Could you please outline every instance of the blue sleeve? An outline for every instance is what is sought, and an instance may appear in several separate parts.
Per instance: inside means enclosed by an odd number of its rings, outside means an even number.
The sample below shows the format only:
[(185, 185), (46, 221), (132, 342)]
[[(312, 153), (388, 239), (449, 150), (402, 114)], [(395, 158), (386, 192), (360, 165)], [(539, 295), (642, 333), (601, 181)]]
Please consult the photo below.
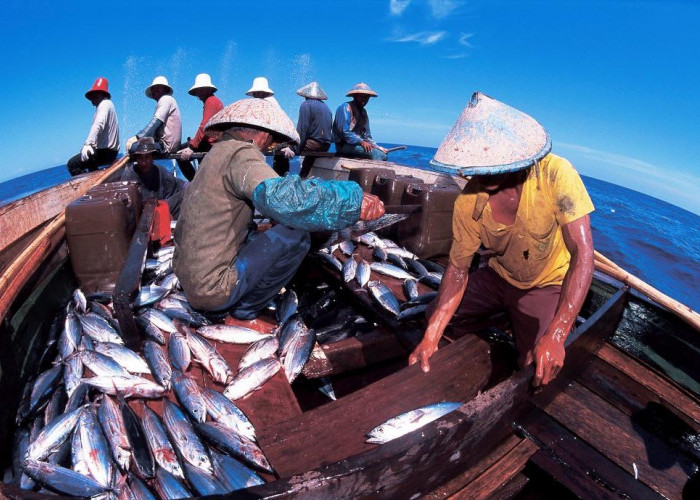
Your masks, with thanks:
[(334, 140), (337, 142), (342, 142), (353, 145), (355, 144), (359, 144), (364, 140), (360, 136), (351, 130), (352, 115), (351, 108), (349, 103), (345, 103), (336, 110), (334, 129)]
[(154, 137), (159, 128), (163, 125), (163, 121), (159, 119), (154, 117), (136, 136), (137, 138), (148, 137)]
[(263, 181), (254, 189), (252, 200), (255, 208), (265, 215), (288, 227), (302, 229), (309, 231), (326, 231), (342, 229), (358, 221), (362, 202), (362, 190), (357, 183), (348, 181), (329, 181), (315, 178), (304, 180), (297, 175), (288, 175), (284, 177), (269, 178)]

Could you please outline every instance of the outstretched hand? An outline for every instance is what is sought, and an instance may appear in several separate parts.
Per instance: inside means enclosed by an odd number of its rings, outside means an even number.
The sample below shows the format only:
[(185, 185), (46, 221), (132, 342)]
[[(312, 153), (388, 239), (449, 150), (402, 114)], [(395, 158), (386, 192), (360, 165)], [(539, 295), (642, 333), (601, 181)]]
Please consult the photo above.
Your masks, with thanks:
[(384, 204), (377, 196), (363, 192), (360, 215), (360, 220), (373, 220), (381, 216), (385, 213)]

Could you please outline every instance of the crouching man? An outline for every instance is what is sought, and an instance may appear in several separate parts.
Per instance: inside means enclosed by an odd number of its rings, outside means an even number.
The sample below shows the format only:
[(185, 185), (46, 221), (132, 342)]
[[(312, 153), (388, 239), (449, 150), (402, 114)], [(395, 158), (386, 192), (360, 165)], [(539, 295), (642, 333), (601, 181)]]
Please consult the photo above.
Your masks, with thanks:
[[(196, 308), (207, 311), (228, 311), (233, 317), (244, 320), (255, 319), (284, 285), (290, 281), (310, 248), (309, 231), (333, 230), (344, 228), (360, 219), (370, 220), (384, 214), (384, 207), (377, 197), (363, 193), (358, 183), (344, 181), (303, 180), (297, 175), (279, 177), (265, 162), (262, 152), (281, 142), (298, 142), (299, 138), (293, 124), (280, 107), (262, 99), (243, 99), (228, 106), (214, 116), (207, 125), (207, 130), (217, 130), (223, 133), (203, 161), (197, 174), (185, 194), (175, 235), (174, 268), (190, 304)], [(279, 223), (254, 238), (249, 238), (249, 229), (255, 209)]]

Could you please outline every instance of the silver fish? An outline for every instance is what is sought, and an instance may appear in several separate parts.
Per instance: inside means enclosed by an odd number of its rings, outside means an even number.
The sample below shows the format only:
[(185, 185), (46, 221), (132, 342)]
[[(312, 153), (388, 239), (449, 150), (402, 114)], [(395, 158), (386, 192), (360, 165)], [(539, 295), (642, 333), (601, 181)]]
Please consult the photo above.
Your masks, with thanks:
[(119, 344), (123, 344), (123, 340), (119, 334), (107, 320), (94, 313), (88, 313), (84, 315), (77, 315), (82, 325), (84, 333), (91, 337), (94, 340), (100, 342), (113, 342)]
[(83, 364), (79, 356), (75, 353), (66, 360), (63, 372), (64, 385), (68, 396), (70, 397), (75, 389), (80, 385), (84, 370)]
[(167, 316), (171, 319), (175, 320), (179, 320), (194, 327), (199, 327), (210, 324), (210, 322), (200, 314), (194, 314), (185, 309), (179, 308), (162, 307), (159, 305), (159, 309)]
[(212, 423), (202, 423), (196, 424), (197, 431), (207, 440), (222, 450), (232, 455), (240, 458), (252, 465), (268, 472), (273, 472), (271, 465), (260, 448), (252, 441), (240, 435), (233, 433), (226, 427), (213, 421)]
[(190, 484), (198, 495), (204, 497), (212, 495), (222, 495), (227, 493), (224, 487), (212, 473), (206, 473), (200, 469), (189, 464), (185, 463), (184, 466), (187, 473), (187, 477)]
[(191, 363), (191, 352), (186, 337), (178, 331), (170, 335), (168, 342), (168, 352), (170, 361), (174, 367), (182, 372), (186, 372), (189, 368)]
[(170, 318), (161, 311), (151, 308), (146, 308), (139, 313), (139, 317), (142, 317), (161, 330), (170, 333), (176, 333), (178, 332), (177, 328)]
[(455, 410), (460, 407), (462, 403), (456, 402), (443, 402), (419, 408), (402, 414), (387, 421), (371, 430), (367, 435), (369, 443), (382, 444), (402, 436), (419, 428)]
[(355, 278), (357, 270), (357, 264), (355, 260), (353, 255), (350, 255), (345, 261), (342, 268), (344, 281), (347, 283), (351, 281)]
[(166, 342), (163, 332), (149, 321), (146, 319), (138, 316), (134, 318), (135, 322), (141, 333), (146, 337), (164, 346)]
[(323, 378), (318, 379), (318, 388), (320, 392), (333, 401), (337, 400), (330, 378), (326, 377), (321, 377)]
[(64, 386), (58, 386), (55, 390), (44, 410), (44, 420), (46, 426), (59, 415), (64, 413), (67, 397)]
[(337, 271), (342, 272), (342, 264), (335, 256), (321, 252), (317, 252), (316, 254), (321, 260), (326, 262), (329, 266), (336, 269)]
[(420, 262), (428, 271), (441, 273), (441, 274), (445, 272), (445, 267), (437, 263), (430, 260), (424, 259), (418, 259)]
[(88, 307), (90, 311), (102, 317), (109, 322), (109, 321), (113, 320), (114, 316), (111, 310), (105, 305), (99, 302), (95, 301), (88, 301)]
[(351, 256), (355, 250), (355, 246), (351, 240), (345, 240), (341, 242), (340, 241), (339, 247), (342, 253), (347, 256)]
[(411, 272), (419, 276), (419, 277), (426, 276), (429, 272), (418, 260), (412, 259), (406, 259), (405, 262)]
[(239, 371), (262, 359), (273, 357), (276, 353), (279, 347), (279, 339), (275, 336), (271, 336), (257, 341), (250, 345), (241, 358), (239, 362), (238, 369)]
[(170, 273), (163, 278), (160, 284), (160, 286), (171, 292), (179, 287), (180, 283), (177, 277), (174, 273)]
[(388, 252), (387, 253), (387, 259), (392, 263), (398, 267), (404, 270), (408, 271), (408, 268), (406, 263), (402, 257), (394, 253)]
[(229, 383), (233, 377), (233, 372), (224, 357), (205, 339), (196, 333), (188, 331), (186, 338), (191, 351), (195, 358), (209, 374), (215, 382), (225, 385)]
[(122, 345), (111, 343), (98, 343), (95, 344), (95, 351), (111, 358), (121, 365), (130, 373), (143, 374), (149, 374), (151, 373), (147, 363), (141, 356), (132, 350)]
[(279, 354), (280, 358), (284, 357), (292, 340), (301, 334), (301, 332), (307, 330), (307, 328), (303, 320), (299, 314), (297, 314), (291, 318), (281, 330), (279, 336)]
[(397, 316), (397, 320), (401, 321), (407, 319), (423, 314), (426, 310), (428, 306), (427, 304), (422, 304), (402, 310)]
[(22, 420), (28, 416), (34, 415), (48, 400), (51, 396), (55, 389), (62, 372), (62, 368), (59, 364), (40, 374), (37, 378), (33, 385), (29, 399), (29, 404), (25, 415), (22, 416)]
[(267, 358), (259, 361), (239, 372), (225, 389), (223, 393), (227, 398), (233, 401), (244, 397), (261, 387), (278, 372), (281, 367), (280, 362), (276, 359)]
[(426, 275), (421, 277), (420, 281), (426, 284), (432, 288), (436, 290), (439, 288), (441, 281), (441, 277), (431, 272)]
[(184, 472), (178, 460), (174, 449), (168, 437), (164, 426), (159, 417), (145, 403), (141, 403), (141, 413), (143, 420), (143, 427), (146, 439), (152, 454), (157, 464), (171, 474), (180, 479), (184, 479)]
[(279, 306), (276, 311), (278, 324), (284, 324), (290, 317), (296, 313), (298, 305), (298, 298), (296, 293), (292, 289), (288, 289), (284, 295)]
[(417, 280), (413, 279), (408, 279), (403, 283), (404, 291), (406, 296), (409, 301), (416, 300), (418, 297), (418, 284)]
[(116, 402), (108, 396), (104, 396), (102, 399), (98, 408), (98, 419), (109, 444), (112, 456), (118, 467), (124, 472), (128, 470), (131, 460), (131, 446), (129, 442), (123, 415)]
[(128, 438), (132, 452), (132, 465), (139, 475), (144, 478), (153, 478), (155, 475), (155, 463), (146, 439), (141, 417), (137, 416), (135, 412), (123, 398), (120, 398), (119, 403), (124, 420)]
[(173, 389), (181, 406), (187, 411), (194, 421), (200, 422), (204, 422), (206, 418), (206, 404), (204, 398), (202, 397), (201, 390), (195, 380), (183, 374), (179, 371), (175, 369), (172, 380), (173, 384)]
[(223, 484), (227, 491), (231, 492), (236, 490), (254, 486), (264, 483), (263, 479), (252, 469), (241, 462), (225, 454), (212, 451), (211, 453), (214, 470), (215, 475)]
[(386, 310), (390, 312), (396, 317), (400, 312), (400, 306), (397, 298), (389, 288), (381, 282), (375, 280), (368, 283), (369, 290), (378, 303)]
[(382, 274), (404, 280), (407, 279), (413, 279), (412, 275), (406, 271), (395, 266), (384, 262), (374, 262), (370, 264), (371, 269)]
[(415, 300), (408, 301), (403, 303), (402, 307), (406, 308), (416, 306), (414, 305), (428, 304), (434, 300), (438, 296), (439, 292), (435, 291), (430, 291), (432, 292), (427, 292), (419, 295)]
[(231, 401), (219, 392), (209, 388), (204, 388), (201, 393), (206, 403), (207, 411), (213, 420), (246, 437), (252, 440), (255, 440), (255, 429), (244, 413)]
[(87, 309), (87, 300), (84, 294), (78, 287), (73, 293), (73, 301), (77, 310), (81, 313), (85, 313)]
[(385, 261), (388, 259), (388, 255), (385, 249), (381, 247), (375, 247), (373, 251), (373, 257), (377, 260), (381, 262)]
[(353, 239), (353, 241), (360, 242), (370, 247), (379, 247), (383, 248), (387, 246), (384, 241), (380, 238), (373, 232), (369, 232), (364, 234), (363, 234), (358, 237)]
[(134, 301), (134, 306), (139, 307), (143, 307), (152, 304), (156, 302), (162, 298), (167, 294), (169, 290), (159, 285), (152, 284), (141, 288), (137, 296)]
[(30, 459), (23, 462), (23, 468), (25, 473), (37, 481), (65, 494), (80, 497), (91, 497), (106, 492), (106, 488), (93, 479), (69, 469), (57, 465)]
[(184, 460), (188, 462), (192, 465), (210, 474), (213, 473), (211, 462), (207, 452), (206, 448), (197, 435), (188, 419), (178, 407), (167, 399), (163, 400), (163, 420), (174, 445), (179, 451)]
[(89, 378), (83, 378), (81, 382), (93, 387), (106, 394), (113, 395), (119, 395), (126, 398), (131, 397), (154, 399), (165, 396), (166, 391), (164, 387), (144, 378), (133, 375), (129, 377), (109, 377), (101, 376)]
[(151, 340), (146, 340), (144, 343), (144, 354), (153, 375), (157, 382), (164, 387), (168, 392), (171, 388), (172, 370), (170, 363), (162, 348), (155, 342)]
[(371, 269), (370, 264), (365, 260), (363, 259), (359, 262), (356, 273), (356, 278), (358, 283), (360, 287), (364, 287), (369, 281), (371, 273)]
[(200, 335), (208, 339), (226, 343), (239, 344), (249, 344), (264, 338), (269, 338), (271, 334), (262, 333), (258, 331), (248, 328), (239, 326), (219, 324), (215, 325), (205, 326), (197, 329), (196, 332)]
[(27, 452), (26, 458), (34, 460), (44, 460), (52, 453), (58, 450), (74, 429), (83, 410), (83, 406), (71, 412), (61, 415), (52, 422), (41, 430), (34, 440), (30, 442)]
[(129, 473), (128, 478), (128, 486), (130, 490), (131, 497), (126, 497), (130, 500), (156, 500), (155, 496), (146, 483), (134, 473)]
[(83, 384), (79, 383), (80, 378), (78, 378), (78, 384), (75, 388), (72, 393), (69, 397), (64, 410), (64, 414), (74, 410), (87, 402), (87, 396), (89, 391), (89, 387)]
[(72, 451), (73, 457), (74, 470), (94, 478), (102, 487), (109, 488), (112, 479), (113, 467), (106, 438), (103, 434), (93, 410), (88, 407), (82, 412), (74, 434)]
[(305, 328), (299, 331), (290, 341), (283, 360), (283, 367), (287, 378), (290, 384), (292, 383), (301, 372), (309, 357), (313, 348), (315, 341), (315, 335), (314, 330)]
[(67, 359), (72, 353), (76, 351), (79, 344), (82, 333), (82, 327), (78, 318), (74, 312), (70, 311), (66, 316), (64, 324), (64, 328), (59, 338), (58, 345), (59, 354), (62, 359)]
[(412, 259), (414, 260), (418, 258), (415, 254), (409, 251), (404, 248), (401, 248), (397, 246), (390, 247), (386, 247), (386, 253), (391, 254), (397, 255), (405, 259)]
[(78, 352), (83, 363), (91, 372), (97, 376), (116, 377), (129, 377), (131, 374), (117, 362), (113, 359), (96, 351), (86, 350)]
[(193, 496), (183, 482), (174, 475), (159, 466), (156, 472), (156, 489), (161, 498), (170, 499), (174, 499), (189, 498)]

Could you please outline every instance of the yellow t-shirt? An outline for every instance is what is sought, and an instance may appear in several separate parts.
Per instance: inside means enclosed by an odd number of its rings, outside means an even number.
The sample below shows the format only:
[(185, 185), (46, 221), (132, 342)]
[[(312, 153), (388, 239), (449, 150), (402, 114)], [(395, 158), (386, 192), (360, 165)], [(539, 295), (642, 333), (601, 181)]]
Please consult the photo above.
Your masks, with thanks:
[(481, 190), (476, 178), (469, 181), (455, 203), (453, 218), (453, 242), (450, 253), (450, 259), (453, 265), (463, 269), (470, 265), (473, 255), (481, 245), (495, 252), (495, 258), (490, 259), (489, 265), (506, 281), (516, 287), (522, 289), (552, 285), (561, 285), (569, 266), (570, 256), (563, 239), (561, 227), (588, 214), (594, 210), (593, 204), (577, 172), (567, 160), (549, 153), (537, 166), (531, 168), (524, 183), (515, 221), (510, 227), (493, 220), (488, 194)]

